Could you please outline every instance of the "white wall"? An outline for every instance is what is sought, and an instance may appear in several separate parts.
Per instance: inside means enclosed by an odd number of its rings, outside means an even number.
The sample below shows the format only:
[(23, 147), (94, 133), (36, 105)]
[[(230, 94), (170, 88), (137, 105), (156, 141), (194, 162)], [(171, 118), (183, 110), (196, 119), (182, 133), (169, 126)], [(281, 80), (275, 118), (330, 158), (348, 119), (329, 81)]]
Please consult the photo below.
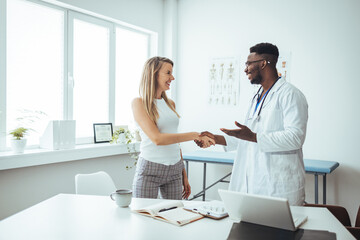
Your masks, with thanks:
[[(240, 98), (241, 103), (239, 107), (217, 107), (206, 105), (209, 61), (214, 57), (240, 56), (244, 62), (249, 52), (249, 48), (259, 42), (270, 42), (276, 44), (280, 51), (292, 51), (291, 82), (306, 95), (309, 105), (309, 117), (307, 137), (304, 147), (304, 158), (320, 159), (340, 162), (340, 167), (327, 177), (327, 203), (343, 205), (349, 212), (353, 221), (360, 202), (360, 172), (359, 155), (357, 149), (360, 145), (360, 131), (359, 120), (360, 114), (358, 89), (360, 88), (360, 78), (357, 71), (360, 53), (360, 2), (356, 0), (309, 0), (297, 1), (277, 0), (273, 1), (261, 0), (250, 1), (240, 0), (180, 0), (178, 8), (178, 27), (177, 100), (177, 109), (182, 116), (180, 131), (205, 130), (217, 131), (221, 127), (233, 127), (234, 119), (243, 122), (248, 102), (253, 91), (241, 67)], [(200, 190), (202, 172), (194, 165), (190, 165), (190, 181), (194, 191)], [(208, 183), (230, 171), (231, 167), (209, 166), (208, 173), (210, 177)], [(306, 201), (314, 202), (314, 180), (312, 175), (306, 175)], [(195, 144), (183, 144), (184, 151), (195, 150)], [(207, 198), (218, 198), (216, 191), (212, 190)], [(227, 188), (227, 184), (221, 183), (220, 187)]]

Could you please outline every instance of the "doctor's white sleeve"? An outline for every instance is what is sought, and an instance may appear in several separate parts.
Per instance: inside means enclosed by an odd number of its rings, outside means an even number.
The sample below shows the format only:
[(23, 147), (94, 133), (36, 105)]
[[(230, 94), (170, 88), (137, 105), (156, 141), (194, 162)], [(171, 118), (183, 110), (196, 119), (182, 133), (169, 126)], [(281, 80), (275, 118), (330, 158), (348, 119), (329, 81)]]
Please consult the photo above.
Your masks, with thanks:
[(239, 139), (236, 138), (231, 136), (225, 135), (224, 136), (225, 140), (227, 145), (222, 147), (225, 149), (223, 150), (227, 152), (228, 151), (232, 151), (237, 149)]
[(264, 132), (257, 133), (257, 139), (258, 145), (261, 151), (266, 152), (274, 152), (289, 151), (301, 149), (305, 140), (307, 123), (308, 117), (308, 105), (305, 96), (297, 89), (291, 89), (290, 91), (285, 93), (283, 96), (279, 96), (279, 101), (278, 103), (282, 111), (283, 125), (283, 129), (278, 131), (268, 132), (264, 131)]

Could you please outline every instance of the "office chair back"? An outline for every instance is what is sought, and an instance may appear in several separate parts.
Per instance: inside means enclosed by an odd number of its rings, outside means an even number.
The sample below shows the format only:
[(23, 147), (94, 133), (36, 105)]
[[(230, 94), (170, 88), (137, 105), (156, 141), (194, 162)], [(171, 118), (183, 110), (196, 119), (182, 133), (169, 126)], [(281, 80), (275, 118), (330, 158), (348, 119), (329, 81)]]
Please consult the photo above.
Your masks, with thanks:
[(357, 213), (357, 215), (355, 225), (355, 227), (360, 227), (360, 205)]
[(349, 215), (347, 211), (344, 207), (335, 205), (319, 204), (304, 204), (305, 207), (324, 207), (328, 209), (343, 225), (347, 227), (351, 227), (351, 223)]
[(346, 228), (356, 239), (360, 239), (360, 227), (346, 227)]
[(112, 179), (106, 172), (101, 171), (93, 173), (89, 174), (77, 174), (75, 177), (75, 184), (76, 194), (97, 195), (104, 195), (108, 196), (117, 189)]

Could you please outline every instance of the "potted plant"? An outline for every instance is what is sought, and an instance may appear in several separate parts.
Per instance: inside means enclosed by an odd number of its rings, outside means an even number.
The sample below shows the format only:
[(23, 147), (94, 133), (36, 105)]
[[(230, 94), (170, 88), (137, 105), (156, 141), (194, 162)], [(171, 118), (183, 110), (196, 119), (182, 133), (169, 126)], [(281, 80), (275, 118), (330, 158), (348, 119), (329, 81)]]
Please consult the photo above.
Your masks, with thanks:
[(112, 140), (109, 142), (112, 144), (126, 144), (127, 149), (130, 156), (132, 158), (135, 160), (133, 166), (126, 166), (127, 171), (128, 170), (135, 166), (137, 162), (139, 154), (136, 151), (135, 145), (130, 145), (131, 143), (135, 142), (136, 139), (131, 132), (127, 128), (126, 130), (123, 128), (119, 128), (113, 133)]
[(26, 145), (27, 139), (24, 138), (24, 137), (29, 129), (23, 127), (19, 127), (11, 131), (9, 134), (13, 136), (13, 138), (11, 141), (11, 146), (14, 153), (23, 153)]
[(121, 144), (125, 144), (126, 142), (126, 136), (129, 135), (129, 131), (124, 129), (125, 128), (120, 128), (115, 131), (114, 132), (112, 137), (112, 141), (111, 139), (110, 143), (114, 143), (116, 144), (120, 143)]

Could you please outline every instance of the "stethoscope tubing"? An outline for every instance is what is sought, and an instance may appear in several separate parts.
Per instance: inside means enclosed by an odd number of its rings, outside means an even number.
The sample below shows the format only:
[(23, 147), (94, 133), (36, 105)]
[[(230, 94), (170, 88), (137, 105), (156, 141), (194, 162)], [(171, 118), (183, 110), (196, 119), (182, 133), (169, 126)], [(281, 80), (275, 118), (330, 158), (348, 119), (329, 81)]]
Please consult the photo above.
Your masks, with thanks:
[[(257, 117), (258, 119), (260, 116), (260, 115), (262, 108), (267, 96), (269, 95), (270, 91), (277, 82), (281, 77), (279, 77), (273, 84), (269, 89), (265, 95), (262, 101), (258, 112)], [(258, 97), (258, 101), (260, 97), (259, 94), (260, 90), (264, 89), (262, 88), (264, 87), (260, 87), (256, 94), (254, 96), (252, 100), (252, 103), (257, 95)]]

